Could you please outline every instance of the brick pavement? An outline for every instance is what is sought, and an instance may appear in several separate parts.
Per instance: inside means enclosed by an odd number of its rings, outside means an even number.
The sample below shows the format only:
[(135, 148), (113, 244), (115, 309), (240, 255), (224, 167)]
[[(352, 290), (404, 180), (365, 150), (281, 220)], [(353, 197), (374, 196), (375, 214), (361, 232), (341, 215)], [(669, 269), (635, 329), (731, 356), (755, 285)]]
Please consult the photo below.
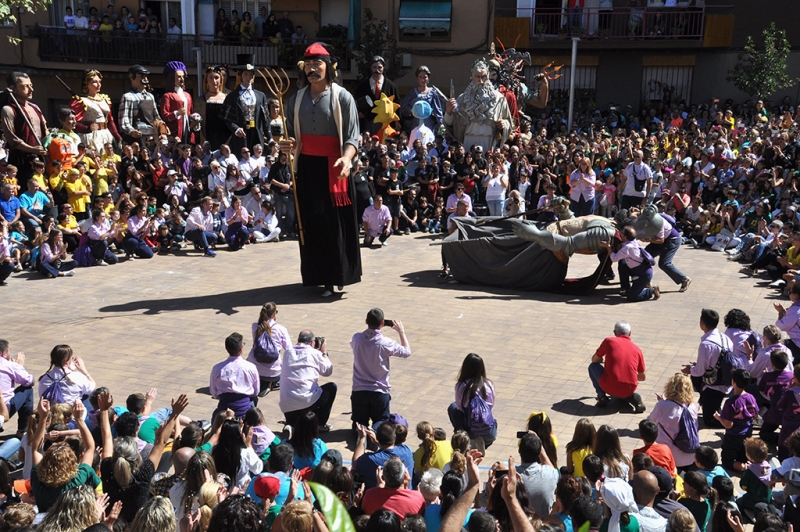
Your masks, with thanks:
[[(49, 350), (57, 343), (67, 343), (83, 358), (96, 381), (111, 388), (119, 402), (132, 392), (159, 387), (158, 407), (168, 405), (169, 397), (185, 391), (190, 397), (189, 416), (208, 418), (215, 405), (207, 392), (209, 368), (225, 356), (223, 339), (234, 330), (247, 335), (264, 301), (276, 301), (280, 320), (294, 339), (303, 327), (328, 338), (339, 393), (330, 419), (335, 431), (325, 436), (330, 446), (346, 451), (352, 366), (348, 343), (352, 333), (363, 329), (367, 309), (379, 305), (388, 317), (403, 320), (411, 344), (412, 358), (392, 362), (393, 410), (406, 416), (412, 425), (408, 443), (417, 448), (413, 426), (423, 419), (452, 432), (446, 413), (461, 360), (469, 351), (483, 356), (497, 391), (495, 414), (500, 426), (499, 439), (487, 452), (490, 461), (516, 454), (516, 437), (530, 411), (547, 410), (560, 443), (560, 464), (565, 463), (564, 445), (570, 440), (576, 419), (587, 415), (598, 426), (606, 422), (619, 429), (626, 453), (639, 445), (635, 431), (640, 418), (613, 406), (602, 411), (594, 408), (593, 392), (586, 369), (591, 355), (619, 318), (631, 322), (634, 341), (643, 348), (649, 372), (639, 391), (650, 409), (668, 377), (693, 358), (701, 333), (698, 324), (700, 308), (711, 307), (723, 314), (735, 306), (748, 312), (757, 331), (775, 320), (770, 291), (737, 273), (739, 265), (724, 260), (719, 254), (683, 247), (675, 263), (694, 280), (689, 291), (682, 295), (662, 272), (656, 271), (654, 282), (661, 285), (664, 296), (657, 302), (623, 303), (616, 284), (602, 287), (590, 296), (582, 298), (437, 283), (436, 274), (440, 264), (439, 248), (427, 246), (431, 236), (392, 237), (387, 248), (362, 250), (364, 280), (328, 301), (317, 297), (321, 290), (301, 287), (296, 242), (256, 245), (235, 253), (220, 251), (214, 260), (192, 253), (78, 271), (75, 277), (49, 280), (31, 274), (14, 275), (0, 291), (4, 307), (14, 315), (0, 327), (0, 336), (27, 355), (29, 370), (37, 377), (47, 370)], [(277, 393), (269, 395), (259, 403), (271, 428), (281, 429)], [(570, 277), (589, 273), (596, 264), (594, 257), (577, 257), (571, 262)], [(703, 441), (720, 441), (714, 434), (703, 433)]]

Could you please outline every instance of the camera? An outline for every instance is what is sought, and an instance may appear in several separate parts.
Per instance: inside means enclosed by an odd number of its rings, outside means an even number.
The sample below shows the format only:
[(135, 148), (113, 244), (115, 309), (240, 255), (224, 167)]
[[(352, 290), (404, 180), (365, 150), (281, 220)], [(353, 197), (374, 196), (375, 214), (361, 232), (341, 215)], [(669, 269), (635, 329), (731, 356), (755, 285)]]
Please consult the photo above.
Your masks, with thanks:
[(519, 202), (519, 198), (515, 197), (513, 197), (512, 200), (514, 204), (519, 205), (520, 201)]
[(516, 437), (520, 439), (523, 438), (527, 433), (528, 435), (528, 431), (519, 431), (516, 433)]
[(314, 342), (313, 347), (318, 350), (321, 350), (322, 347), (325, 342), (325, 338), (323, 337), (314, 337)]
[(393, 327), (394, 325), (394, 321), (389, 319), (384, 319), (384, 326), (389, 327)]

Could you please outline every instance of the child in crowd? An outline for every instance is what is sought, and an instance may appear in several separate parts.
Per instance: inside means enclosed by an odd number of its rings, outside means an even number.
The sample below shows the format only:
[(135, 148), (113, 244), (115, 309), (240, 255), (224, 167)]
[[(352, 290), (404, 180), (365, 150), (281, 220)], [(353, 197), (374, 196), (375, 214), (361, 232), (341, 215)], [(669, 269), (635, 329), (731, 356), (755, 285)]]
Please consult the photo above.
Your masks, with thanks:
[(49, 188), (44, 177), (45, 169), (45, 163), (39, 159), (33, 161), (32, 165), (33, 171), (31, 178), (35, 180), (39, 186), (42, 192), (46, 192)]
[(773, 480), (784, 482), (784, 498), (796, 495), (800, 495), (800, 459), (800, 432), (795, 432), (787, 439), (786, 446), (792, 451), (792, 456), (782, 461), (779, 467), (773, 470)]
[(2, 185), (8, 184), (12, 185), (12, 196), (18, 196), (20, 187), (18, 181), (16, 177), (18, 172), (18, 168), (14, 165), (8, 164), (6, 167), (6, 174), (2, 178)]
[(758, 436), (769, 445), (775, 445), (777, 441), (777, 431), (781, 422), (781, 413), (778, 407), (778, 403), (789, 386), (794, 376), (792, 372), (787, 370), (789, 362), (789, 353), (776, 349), (770, 353), (770, 371), (762, 374), (758, 383), (758, 387), (760, 398), (759, 402), (766, 401), (767, 410), (763, 417), (763, 423)]
[(634, 475), (641, 471), (648, 470), (655, 465), (651, 457), (645, 453), (640, 453), (635, 455), (631, 459), (631, 465)]
[(726, 429), (722, 445), (722, 464), (724, 468), (739, 471), (744, 471), (747, 460), (744, 451), (744, 441), (751, 434), (753, 422), (759, 411), (755, 398), (744, 390), (749, 383), (751, 374), (746, 370), (737, 368), (731, 371), (732, 379), (733, 394), (725, 403), (721, 411), (713, 415)]
[(428, 232), (427, 226), (432, 216), (434, 211), (433, 206), (429, 204), (427, 199), (424, 195), (419, 198), (419, 226), (421, 227), (423, 232)]
[[(261, 500), (264, 510), (264, 521), (269, 530), (283, 507), (275, 502), (281, 487), (281, 482), (278, 477), (270, 475), (261, 475), (253, 480), (255, 493)], [(306, 501), (290, 501), (291, 504), (304, 502)], [(296, 519), (296, 513), (292, 513), (291, 519)]]
[(30, 239), (25, 235), (24, 226), (21, 220), (10, 224), (10, 232), (8, 236), (11, 247), (10, 253), (12, 257), (16, 262), (15, 272), (20, 272), (30, 259)]
[(174, 243), (173, 238), (169, 231), (169, 227), (165, 224), (163, 224), (158, 226), (156, 239), (158, 246), (158, 253), (169, 253), (173, 248)]
[(610, 172), (605, 177), (606, 181), (600, 187), (600, 191), (605, 199), (604, 201), (598, 201), (600, 205), (600, 216), (608, 218), (612, 217), (614, 208), (616, 201), (616, 193), (615, 178), (614, 174)]
[(772, 499), (772, 486), (771, 482), (772, 468), (767, 461), (768, 455), (768, 448), (766, 443), (758, 438), (747, 438), (744, 443), (745, 453), (750, 464), (744, 471), (740, 480), (740, 487), (746, 492), (736, 501), (740, 511), (748, 510), (753, 511), (758, 503), (770, 504)]
[(592, 453), (595, 441), (596, 429), (589, 418), (580, 418), (576, 424), (574, 431), (572, 440), (566, 445), (567, 457), (567, 472), (576, 477), (584, 477), (583, 464), (585, 458)]
[(716, 494), (710, 487), (707, 479), (702, 473), (695, 471), (685, 473), (683, 485), (685, 497), (677, 501), (691, 511), (699, 528), (700, 532), (705, 532), (708, 523), (713, 513), (714, 508), (716, 504)]
[(275, 207), (270, 201), (266, 200), (261, 203), (261, 211), (254, 220), (254, 235), (257, 242), (275, 242), (279, 241), (279, 236), (281, 232), (279, 225), (279, 221), (275, 213)]
[(182, 242), (184, 239), (185, 226), (185, 222), (183, 218), (178, 212), (172, 214), (166, 224), (172, 237), (175, 242)]
[(695, 453), (695, 465), (700, 473), (706, 477), (711, 485), (715, 477), (720, 476), (725, 477), (729, 477), (727, 471), (719, 465), (719, 457), (716, 451), (709, 446), (701, 445)]
[(639, 435), (645, 445), (633, 451), (634, 456), (640, 453), (645, 453), (651, 457), (655, 465), (663, 468), (669, 472), (673, 477), (677, 474), (677, 470), (672, 452), (669, 446), (655, 442), (658, 437), (659, 431), (658, 425), (654, 422), (646, 419), (639, 422)]
[(590, 484), (592, 492), (591, 494), (594, 499), (597, 499), (597, 492), (604, 479), (604, 465), (602, 459), (594, 454), (589, 454), (584, 460), (582, 466), (583, 472), (585, 477)]
[(781, 461), (789, 457), (789, 451), (786, 444), (790, 437), (800, 426), (800, 364), (794, 366), (792, 378), (789, 389), (785, 391), (782, 397), (777, 404), (777, 408), (781, 413), (781, 429), (778, 438), (778, 456)]
[[(281, 441), (266, 425), (262, 411), (256, 407), (252, 407), (246, 413), (243, 421), (246, 428), (252, 427), (253, 431), (252, 448), (261, 460), (267, 460), (275, 446), (279, 445)], [(248, 432), (245, 429), (244, 433)]]

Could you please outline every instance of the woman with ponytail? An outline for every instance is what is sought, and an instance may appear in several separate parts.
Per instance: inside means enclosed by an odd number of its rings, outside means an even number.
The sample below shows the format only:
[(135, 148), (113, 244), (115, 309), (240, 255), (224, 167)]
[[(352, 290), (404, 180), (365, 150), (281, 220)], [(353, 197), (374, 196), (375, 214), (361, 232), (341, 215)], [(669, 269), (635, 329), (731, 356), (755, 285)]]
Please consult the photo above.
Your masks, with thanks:
[(277, 348), (285, 351), (292, 346), (288, 330), (276, 322), (278, 310), (275, 302), (268, 302), (263, 305), (257, 322), (252, 324), (253, 345), (248, 356), (248, 361), (256, 365), (260, 379), (260, 390), (259, 397), (265, 397), (270, 391), (279, 389), (282, 364), (280, 355), (274, 362), (269, 363), (257, 358), (255, 351), (258, 345), (264, 346), (266, 339), (261, 339), (262, 335), (268, 335)]
[[(495, 392), (493, 382), (487, 378), (483, 359), (475, 353), (470, 353), (464, 358), (457, 380), (455, 388), (455, 401), (448, 407), (448, 414), (454, 429), (466, 431), (475, 442), (476, 447), (481, 454), (485, 454), (485, 449), (492, 445), (497, 436), (497, 423), (491, 413), (495, 400)], [(483, 400), (483, 404), (489, 409), (489, 415), (484, 417), (484, 430), (478, 433), (470, 429), (470, 418), (473, 400), (477, 395)]]
[(219, 490), (222, 486), (216, 482), (210, 481), (204, 483), (200, 489), (198, 497), (198, 501), (200, 513), (199, 528), (198, 532), (207, 532), (208, 530), (213, 510), (219, 502), (218, 494)]
[(129, 523), (133, 521), (137, 513), (150, 500), (150, 484), (168, 441), (174, 430), (177, 419), (188, 404), (188, 400), (184, 394), (172, 403), (173, 411), (166, 423), (157, 431), (155, 443), (147, 459), (142, 460), (136, 439), (130, 436), (122, 437), (113, 440), (108, 415), (108, 411), (114, 402), (107, 390), (98, 395), (98, 406), (100, 410), (100, 427), (103, 440), (103, 449), (100, 469), (104, 492), (109, 495), (109, 502), (112, 506), (116, 502), (124, 503), (119, 517)]
[(452, 447), (447, 440), (437, 441), (434, 436), (434, 427), (428, 422), (423, 421), (418, 424), (416, 428), (418, 438), (421, 440), (420, 446), (414, 453), (414, 458), (415, 472), (420, 474), (432, 467), (441, 470), (451, 459), (453, 452)]
[[(462, 493), (466, 485), (461, 475), (455, 471), (451, 470), (445, 474), (442, 480), (440, 490), (440, 504), (430, 504), (425, 511), (425, 519), (427, 527), (427, 532), (438, 532), (442, 523), (442, 519)], [(466, 527), (472, 512), (470, 509), (463, 524)]]
[(88, 399), (89, 394), (96, 388), (96, 384), (86, 368), (82, 359), (74, 355), (71, 346), (61, 344), (54, 347), (50, 354), (50, 366), (47, 372), (39, 377), (39, 394), (52, 404), (61, 403), (73, 404), (77, 400)]

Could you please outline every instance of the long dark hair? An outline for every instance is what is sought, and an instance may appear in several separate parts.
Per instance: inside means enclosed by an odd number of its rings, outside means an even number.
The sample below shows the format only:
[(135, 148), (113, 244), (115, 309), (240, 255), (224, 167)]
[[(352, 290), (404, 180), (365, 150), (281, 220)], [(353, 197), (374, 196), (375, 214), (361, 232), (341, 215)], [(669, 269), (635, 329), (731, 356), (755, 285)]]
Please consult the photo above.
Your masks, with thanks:
[(52, 349), (50, 355), (50, 366), (45, 374), (41, 375), (38, 380), (41, 381), (44, 376), (54, 368), (63, 368), (64, 363), (73, 357), (73, 350), (69, 345), (59, 344)]
[(468, 408), (471, 401), (479, 392), (482, 398), (486, 399), (486, 395), (485, 384), (488, 380), (486, 376), (485, 364), (482, 358), (478, 355), (474, 353), (470, 353), (465, 358), (463, 362), (457, 378), (457, 383), (466, 385), (462, 398), (462, 403), (460, 406), (464, 409)]
[(227, 474), (234, 483), (239, 471), (241, 459), (241, 451), (245, 448), (245, 444), (240, 427), (238, 422), (234, 420), (227, 420), (222, 425), (218, 444), (212, 449), (212, 456), (218, 472)]
[(527, 430), (535, 432), (540, 439), (544, 449), (553, 466), (558, 469), (558, 459), (557, 450), (553, 441), (551, 421), (545, 412), (539, 412), (531, 415), (528, 421)]
[(595, 443), (593, 453), (600, 458), (608, 470), (608, 476), (621, 478), (623, 471), (619, 463), (626, 463), (630, 469), (629, 461), (622, 452), (618, 433), (615, 428), (606, 424), (600, 426), (596, 434)]
[[(497, 487), (492, 490), (490, 501), (491, 510), (487, 512), (492, 515), (500, 526), (500, 532), (513, 532), (513, 527), (508, 507), (502, 496), (503, 489), (497, 489), (501, 487), (499, 481)], [(518, 482), (516, 489), (516, 497), (526, 517), (530, 519), (536, 517), (535, 510), (531, 507), (522, 482)]]
[(464, 488), (464, 483), (462, 475), (453, 470), (449, 470), (444, 476), (441, 483), (441, 488), (440, 501), (441, 499), (440, 516), (443, 517), (462, 493)]
[[(194, 499), (199, 493), (202, 486), (206, 481), (205, 476), (205, 471), (208, 471), (211, 477), (216, 481), (217, 477), (217, 471), (215, 461), (210, 454), (204, 451), (199, 451), (189, 459), (184, 476), (186, 484), (184, 494), (181, 502), (183, 505), (185, 513), (191, 513), (191, 509)], [(240, 459), (237, 454), (237, 465)], [(231, 477), (232, 481), (235, 481), (235, 477)]]
[(318, 438), (318, 434), (319, 424), (317, 416), (313, 411), (307, 412), (297, 420), (292, 437), (288, 442), (291, 444), (295, 452), (295, 456), (302, 458), (312, 458), (315, 456), (314, 449), (314, 440)]

